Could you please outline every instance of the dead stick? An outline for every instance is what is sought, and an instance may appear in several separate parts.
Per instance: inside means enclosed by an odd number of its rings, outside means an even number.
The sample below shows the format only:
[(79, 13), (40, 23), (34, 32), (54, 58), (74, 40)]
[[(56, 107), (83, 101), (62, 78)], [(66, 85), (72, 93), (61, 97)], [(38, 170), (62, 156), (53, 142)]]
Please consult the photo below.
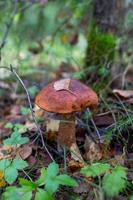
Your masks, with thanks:
[(23, 81), (12, 66), (11, 64), (10, 67), (11, 68), (5, 67), (0, 67), (0, 68), (4, 68), (12, 72), (16, 77), (19, 81), (25, 91), (28, 101), (32, 116), (33, 119), (36, 125), (38, 132), (38, 133), (40, 137), (41, 135), (42, 145), (45, 149), (53, 162), (54, 160), (52, 156), (46, 146), (44, 142), (44, 141), (41, 129), (40, 128), (38, 125), (37, 121), (34, 114), (31, 102), (29, 93)]

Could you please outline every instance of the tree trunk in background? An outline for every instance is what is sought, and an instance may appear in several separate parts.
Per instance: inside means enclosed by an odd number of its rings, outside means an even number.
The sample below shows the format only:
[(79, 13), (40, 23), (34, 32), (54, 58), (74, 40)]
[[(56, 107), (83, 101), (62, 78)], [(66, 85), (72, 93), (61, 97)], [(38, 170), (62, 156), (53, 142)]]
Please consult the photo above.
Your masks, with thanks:
[(93, 7), (94, 5), (93, 14), (93, 15), (97, 25), (103, 32), (107, 32), (116, 33), (118, 32), (119, 26), (121, 20), (120, 18), (122, 17), (123, 13), (124, 4), (124, 0), (113, 0), (109, 1), (105, 0), (94, 0)]
[(93, 5), (93, 11), (92, 18), (95, 24), (95, 28), (91, 27), (94, 25), (90, 25), (89, 30), (88, 41), (88, 45), (86, 53), (85, 65), (84, 69), (86, 70), (86, 77), (88, 81), (96, 83), (95, 82), (97, 81), (101, 83), (101, 87), (103, 87), (102, 83), (106, 84), (109, 80), (108, 77), (112, 77), (113, 78), (117, 75), (125, 70), (126, 65), (125, 61), (123, 57), (125, 50), (127, 51), (128, 47), (128, 42), (127, 44), (128, 38), (126, 41), (119, 44), (116, 51), (116, 37), (121, 37), (121, 38), (126, 36), (125, 31), (127, 31), (126, 28), (126, 21), (125, 23), (126, 16), (133, 2), (130, 0), (109, 0), (111, 1), (103, 0), (94, 0), (92, 1)]

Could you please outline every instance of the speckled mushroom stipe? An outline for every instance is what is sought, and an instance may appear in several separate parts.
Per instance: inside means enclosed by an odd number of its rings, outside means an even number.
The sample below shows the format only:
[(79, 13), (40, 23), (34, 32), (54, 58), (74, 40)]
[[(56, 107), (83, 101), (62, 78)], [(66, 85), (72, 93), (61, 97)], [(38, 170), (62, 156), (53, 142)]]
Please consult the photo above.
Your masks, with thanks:
[(53, 82), (49, 84), (40, 91), (36, 97), (35, 102), (39, 107), (49, 112), (59, 113), (62, 114), (69, 113), (78, 112), (87, 107), (96, 107), (98, 103), (98, 98), (96, 93), (90, 88), (79, 81), (72, 79), (71, 79), (69, 87), (69, 90), (62, 90), (56, 91), (54, 88), (54, 82)]

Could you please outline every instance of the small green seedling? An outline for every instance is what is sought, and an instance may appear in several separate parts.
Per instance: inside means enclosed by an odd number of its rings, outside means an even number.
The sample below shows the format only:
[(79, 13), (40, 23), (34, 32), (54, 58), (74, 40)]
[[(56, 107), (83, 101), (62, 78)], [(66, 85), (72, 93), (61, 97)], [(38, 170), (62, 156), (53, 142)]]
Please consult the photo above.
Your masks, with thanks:
[(16, 131), (14, 131), (9, 138), (8, 138), (4, 140), (4, 144), (13, 146), (14, 145), (15, 145), (20, 144), (18, 145), (26, 144), (29, 140), (29, 138), (27, 137), (22, 137), (20, 133)]
[(29, 108), (22, 106), (21, 105), (21, 110), (20, 110), (22, 115), (28, 115), (31, 111)]
[(81, 173), (88, 177), (95, 177), (103, 175), (102, 176), (102, 188), (105, 193), (108, 197), (112, 197), (116, 196), (126, 188), (127, 182), (126, 168), (122, 167), (123, 166), (119, 166), (111, 167), (109, 164), (95, 163), (90, 166), (85, 166), (85, 167), (81, 169)]
[(4, 159), (0, 161), (0, 170), (4, 172), (4, 178), (7, 183), (11, 184), (17, 179), (18, 175), (18, 170), (22, 170), (26, 167), (28, 166), (27, 162), (21, 159), (18, 159), (16, 158), (11, 161), (7, 159)]
[(13, 130), (13, 131), (10, 137), (4, 140), (4, 144), (9, 145), (15, 145), (20, 144), (18, 145), (26, 144), (29, 140), (29, 138), (27, 137), (22, 137), (20, 133), (19, 133), (22, 128), (24, 128), (24, 126), (20, 124), (16, 124), (14, 125), (11, 123), (7, 123), (5, 126), (5, 128), (9, 128)]
[(76, 181), (69, 176), (65, 174), (59, 174), (59, 165), (54, 162), (50, 164), (46, 170), (46, 168), (42, 168), (41, 170), (41, 174), (37, 181), (33, 182), (33, 181), (21, 178), (19, 183), (21, 187), (7, 187), (6, 190), (3, 195), (3, 200), (25, 200), (31, 200), (33, 196), (32, 196), (34, 193), (34, 199), (37, 200), (54, 200), (54, 193), (57, 192), (58, 189), (60, 185), (69, 186), (73, 187), (78, 185), (77, 184)]
[(34, 98), (38, 92), (38, 88), (35, 86), (31, 86), (33, 87), (29, 87), (28, 90), (29, 94), (31, 98)]

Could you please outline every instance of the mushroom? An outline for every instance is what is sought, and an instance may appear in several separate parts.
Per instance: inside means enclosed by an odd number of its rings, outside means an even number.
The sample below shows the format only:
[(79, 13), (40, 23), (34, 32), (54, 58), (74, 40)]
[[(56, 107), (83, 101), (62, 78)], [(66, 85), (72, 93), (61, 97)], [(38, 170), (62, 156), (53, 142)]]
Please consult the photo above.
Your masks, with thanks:
[(35, 101), (36, 105), (47, 112), (56, 113), (60, 116), (60, 121), (58, 135), (58, 139), (57, 137), (58, 143), (62, 146), (66, 146), (70, 149), (72, 158), (77, 161), (83, 161), (81, 154), (76, 143), (75, 130), (76, 116), (76, 112), (80, 112), (83, 108), (84, 109), (88, 107), (91, 108), (95, 108), (98, 103), (98, 98), (96, 93), (90, 88), (79, 81), (78, 80), (70, 79), (61, 79), (61, 80), (53, 82), (44, 87), (38, 94), (36, 97)]

